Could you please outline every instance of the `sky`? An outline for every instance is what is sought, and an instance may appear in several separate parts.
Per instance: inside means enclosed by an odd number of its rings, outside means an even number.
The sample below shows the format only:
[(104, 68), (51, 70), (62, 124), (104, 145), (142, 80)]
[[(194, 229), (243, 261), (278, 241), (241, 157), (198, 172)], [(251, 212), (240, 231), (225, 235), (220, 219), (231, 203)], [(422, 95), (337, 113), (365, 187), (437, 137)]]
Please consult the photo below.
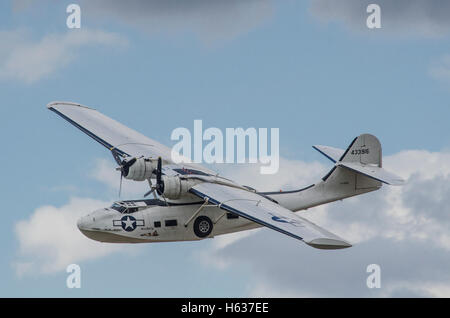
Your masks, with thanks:
[[(81, 29), (68, 29), (66, 7), (75, 1), (47, 0), (13, 0), (0, 2), (0, 126), (3, 143), (1, 194), (3, 201), (1, 229), (0, 297), (450, 297), (450, 137), (448, 121), (450, 114), (450, 5), (449, 1), (283, 0), (219, 0), (161, 1), (77, 0), (81, 10)], [(194, 119), (202, 119), (204, 127), (247, 127), (280, 128), (280, 168), (278, 174), (261, 176), (258, 165), (219, 165), (213, 168), (237, 181), (262, 190), (296, 189), (318, 181), (333, 165), (310, 146), (318, 144), (344, 148), (360, 133), (376, 134), (383, 146), (383, 167), (407, 179), (404, 187), (383, 187), (380, 191), (306, 210), (301, 215), (354, 243), (352, 248), (336, 251), (317, 250), (270, 229), (260, 229), (193, 242), (128, 245), (98, 243), (85, 238), (75, 226), (77, 218), (118, 199), (119, 176), (110, 153), (45, 108), (54, 99), (86, 104), (166, 145), (173, 146), (170, 134), (177, 127), (193, 128)], [(381, 29), (368, 29), (366, 7), (373, 2), (381, 7)], [(81, 289), (66, 288), (67, 266), (74, 263), (81, 267)], [(368, 289), (366, 282), (369, 264), (381, 266), (381, 288)], [(138, 198), (147, 191), (147, 185), (125, 182), (122, 197)]]

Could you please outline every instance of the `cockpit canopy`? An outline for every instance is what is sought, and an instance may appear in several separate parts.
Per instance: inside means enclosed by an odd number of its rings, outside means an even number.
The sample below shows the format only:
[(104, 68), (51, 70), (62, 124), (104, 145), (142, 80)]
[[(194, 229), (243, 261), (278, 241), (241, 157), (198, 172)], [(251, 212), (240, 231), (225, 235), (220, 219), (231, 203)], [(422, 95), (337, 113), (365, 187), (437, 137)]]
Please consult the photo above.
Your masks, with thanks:
[(110, 208), (115, 210), (119, 212), (119, 213), (126, 214), (137, 212), (137, 211), (145, 209), (151, 206), (163, 206), (167, 205), (164, 201), (155, 199), (151, 199), (153, 200), (139, 200), (117, 201), (113, 203), (113, 204)]
[(115, 210), (121, 213), (125, 213), (127, 210), (127, 208), (115, 202), (110, 208)]

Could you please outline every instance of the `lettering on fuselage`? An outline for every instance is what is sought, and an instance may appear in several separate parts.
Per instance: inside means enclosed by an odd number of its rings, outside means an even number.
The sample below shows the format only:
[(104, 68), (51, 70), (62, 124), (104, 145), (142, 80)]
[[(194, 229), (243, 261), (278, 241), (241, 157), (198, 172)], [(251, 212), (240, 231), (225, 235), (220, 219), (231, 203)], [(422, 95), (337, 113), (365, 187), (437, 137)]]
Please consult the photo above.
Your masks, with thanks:
[(354, 155), (369, 154), (369, 148), (363, 148), (365, 149), (359, 149), (353, 150), (352, 149), (351, 154)]

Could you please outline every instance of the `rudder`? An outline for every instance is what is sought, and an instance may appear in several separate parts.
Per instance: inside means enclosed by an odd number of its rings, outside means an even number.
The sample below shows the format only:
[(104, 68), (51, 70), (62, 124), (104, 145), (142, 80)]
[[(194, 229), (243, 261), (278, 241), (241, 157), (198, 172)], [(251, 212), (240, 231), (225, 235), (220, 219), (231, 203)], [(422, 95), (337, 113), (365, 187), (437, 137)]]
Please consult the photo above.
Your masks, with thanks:
[(354, 139), (342, 156), (339, 161), (343, 162), (375, 165), (381, 168), (382, 166), (382, 150), (381, 145), (377, 137), (370, 134), (362, 134)]

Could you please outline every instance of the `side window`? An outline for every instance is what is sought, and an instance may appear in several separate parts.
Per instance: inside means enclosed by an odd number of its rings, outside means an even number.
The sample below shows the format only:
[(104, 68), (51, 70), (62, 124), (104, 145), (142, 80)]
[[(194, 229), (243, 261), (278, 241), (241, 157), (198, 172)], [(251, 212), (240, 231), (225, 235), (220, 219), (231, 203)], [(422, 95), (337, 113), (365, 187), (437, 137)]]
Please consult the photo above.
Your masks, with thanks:
[(173, 219), (175, 220), (167, 220), (165, 221), (165, 225), (166, 227), (177, 226), (177, 220)]
[(157, 228), (161, 227), (161, 222), (159, 221), (155, 221), (154, 223), (154, 227)]
[(227, 215), (227, 219), (238, 219), (239, 217), (239, 216), (233, 213), (228, 212)]

